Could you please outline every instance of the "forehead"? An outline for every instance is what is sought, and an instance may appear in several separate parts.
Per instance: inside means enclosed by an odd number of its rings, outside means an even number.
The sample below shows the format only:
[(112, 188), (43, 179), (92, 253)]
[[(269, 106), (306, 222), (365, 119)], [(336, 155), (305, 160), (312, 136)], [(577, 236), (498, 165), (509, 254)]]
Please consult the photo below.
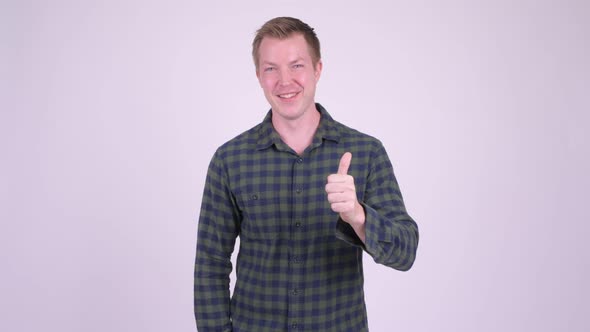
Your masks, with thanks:
[(297, 58), (300, 58), (304, 60), (311, 59), (309, 48), (305, 39), (302, 34), (294, 34), (286, 38), (281, 39), (270, 37), (264, 37), (261, 42), (259, 49), (259, 57), (260, 62), (270, 62), (291, 61)]

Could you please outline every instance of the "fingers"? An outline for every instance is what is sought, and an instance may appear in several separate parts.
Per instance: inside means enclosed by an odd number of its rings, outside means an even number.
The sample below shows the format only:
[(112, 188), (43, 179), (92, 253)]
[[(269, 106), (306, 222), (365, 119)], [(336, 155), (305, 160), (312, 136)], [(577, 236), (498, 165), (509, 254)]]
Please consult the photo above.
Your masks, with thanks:
[(346, 152), (342, 156), (339, 162), (337, 173), (329, 175), (327, 179), (327, 183), (325, 189), (328, 195), (327, 199), (333, 211), (341, 214), (341, 216), (346, 215), (354, 211), (357, 200), (354, 182), (354, 178), (350, 175), (348, 173), (351, 163), (352, 155), (350, 152)]
[(341, 203), (349, 201), (352, 201), (353, 198), (351, 194), (346, 192), (335, 192), (333, 193), (329, 193), (328, 196), (328, 201), (331, 203)]
[(326, 186), (327, 198), (328, 202), (330, 203), (331, 207), (334, 212), (344, 212), (352, 210), (356, 201), (356, 194), (353, 187), (347, 185), (337, 184), (329, 184)]
[(333, 176), (330, 176), (324, 190), (328, 193), (351, 192), (355, 192), (355, 189), (352, 177), (343, 177), (337, 175)]
[(331, 203), (330, 206), (332, 211), (338, 213), (346, 213), (352, 211), (354, 211), (354, 202), (350, 201), (345, 202)]
[(348, 172), (351, 162), (352, 154), (349, 152), (345, 152), (347, 153), (344, 153), (340, 160), (337, 174), (345, 175), (349, 173)]

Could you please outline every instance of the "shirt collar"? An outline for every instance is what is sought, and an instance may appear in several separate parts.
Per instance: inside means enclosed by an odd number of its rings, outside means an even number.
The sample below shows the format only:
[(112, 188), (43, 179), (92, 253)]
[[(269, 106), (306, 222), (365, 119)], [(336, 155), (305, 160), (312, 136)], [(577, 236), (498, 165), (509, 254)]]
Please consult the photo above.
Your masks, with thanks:
[[(324, 107), (318, 103), (315, 103), (316, 109), (321, 114), (320, 122), (313, 139), (312, 145), (313, 147), (318, 146), (325, 140), (330, 140), (338, 143), (340, 139), (340, 133), (337, 126), (337, 122), (333, 119)], [(257, 146), (257, 150), (262, 150), (270, 147), (274, 145), (284, 144), (272, 124), (272, 109), (267, 113), (258, 130)]]

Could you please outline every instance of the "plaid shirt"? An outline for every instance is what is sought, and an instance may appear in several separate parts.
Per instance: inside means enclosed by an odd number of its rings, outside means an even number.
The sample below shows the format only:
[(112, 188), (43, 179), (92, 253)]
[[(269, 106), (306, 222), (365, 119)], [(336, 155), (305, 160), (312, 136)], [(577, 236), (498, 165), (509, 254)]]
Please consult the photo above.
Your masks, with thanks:
[[(195, 272), (194, 301), (197, 326), (200, 332), (216, 331), (251, 332), (276, 331), (368, 331), (367, 314), (364, 300), (362, 254), (364, 250), (378, 263), (400, 270), (408, 270), (414, 262), (418, 241), (417, 225), (407, 213), (386, 151), (378, 140), (334, 121), (321, 105), (316, 104), (321, 120), (312, 142), (302, 155), (298, 155), (282, 141), (272, 125), (270, 111), (262, 123), (226, 143), (217, 150), (209, 166), (199, 220)], [(337, 171), (340, 158), (348, 150), (353, 156), (349, 172), (354, 178), (358, 198), (366, 213), (366, 239), (364, 245), (350, 226), (331, 210), (325, 190), (327, 176)], [(237, 279), (233, 295), (230, 300), (229, 277), (232, 267), (230, 259), (237, 236), (241, 237), (236, 269)]]

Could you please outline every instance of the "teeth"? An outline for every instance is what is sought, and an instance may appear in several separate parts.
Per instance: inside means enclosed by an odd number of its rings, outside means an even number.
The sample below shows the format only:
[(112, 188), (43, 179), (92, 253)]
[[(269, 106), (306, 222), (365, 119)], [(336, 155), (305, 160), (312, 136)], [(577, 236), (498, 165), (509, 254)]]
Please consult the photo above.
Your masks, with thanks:
[(287, 94), (279, 95), (280, 98), (291, 98), (297, 94), (298, 93), (289, 93), (291, 94)]

